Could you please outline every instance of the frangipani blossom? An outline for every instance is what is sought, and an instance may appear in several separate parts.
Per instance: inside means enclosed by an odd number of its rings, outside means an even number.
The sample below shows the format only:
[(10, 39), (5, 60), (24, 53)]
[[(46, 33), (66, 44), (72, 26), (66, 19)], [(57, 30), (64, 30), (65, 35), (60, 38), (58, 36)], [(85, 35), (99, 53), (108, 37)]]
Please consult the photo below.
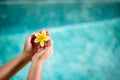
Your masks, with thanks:
[(45, 41), (48, 41), (49, 40), (49, 36), (46, 35), (46, 31), (42, 31), (41, 33), (35, 33), (35, 37), (36, 37), (34, 41), (36, 43), (38, 43), (42, 46), (40, 47), (44, 47), (45, 43)]

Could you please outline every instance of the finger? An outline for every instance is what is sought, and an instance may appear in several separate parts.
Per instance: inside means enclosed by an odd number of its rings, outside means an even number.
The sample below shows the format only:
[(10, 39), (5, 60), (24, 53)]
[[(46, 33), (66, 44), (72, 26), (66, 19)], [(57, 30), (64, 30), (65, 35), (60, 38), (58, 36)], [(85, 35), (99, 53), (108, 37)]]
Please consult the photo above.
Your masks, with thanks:
[(45, 47), (47, 47), (51, 45), (53, 45), (53, 41), (51, 39), (45, 42)]
[(49, 41), (47, 41), (46, 40), (45, 45), (44, 47), (48, 47), (48, 45)]
[(27, 39), (28, 42), (30, 42), (32, 37), (30, 34)]
[(50, 45), (50, 41), (52, 40), (48, 40), (46, 43), (46, 47), (48, 47)]
[(32, 38), (34, 36), (35, 32), (33, 32), (30, 36), (29, 34), (29, 38)]
[(46, 31), (46, 35), (50, 37), (50, 32), (48, 31)]
[(46, 47), (48, 48), (44, 49), (40, 52), (41, 54), (39, 56), (46, 54), (51, 50), (51, 47)]
[(45, 43), (45, 48), (50, 46), (51, 40), (50, 40), (46, 42)]
[(49, 48), (45, 54), (43, 54), (49, 57), (51, 55), (52, 51), (52, 47), (49, 47)]
[(39, 53), (38, 51), (39, 55), (37, 56), (41, 56), (45, 54), (46, 52), (46, 50), (43, 50)]
[(44, 48), (44, 50), (48, 50), (51, 49), (51, 46), (48, 46)]
[(50, 55), (52, 55), (54, 52), (54, 50), (53, 47)]
[(53, 46), (53, 40), (50, 40), (49, 45), (49, 46)]
[[(50, 37), (50, 32), (48, 31), (46, 31), (46, 35)], [(42, 33), (40, 32), (44, 31), (46, 30), (44, 30), (39, 30), (38, 32)]]
[(51, 45), (50, 47), (48, 47), (40, 52), (39, 56), (44, 56), (49, 57), (52, 53), (52, 51), (53, 49)]
[(44, 30), (40, 30), (38, 32), (40, 33)]
[(52, 47), (50, 55), (52, 55), (54, 51), (53, 48), (54, 47)]
[(43, 49), (44, 48), (40, 48), (40, 50), (39, 48), (37, 52), (41, 52)]
[(30, 35), (33, 36), (35, 35), (35, 32), (34, 32)]
[(29, 34), (27, 41), (30, 42), (31, 42), (31, 40), (33, 37), (35, 33), (34, 31), (30, 36)]
[(53, 51), (53, 49), (50, 49), (50, 50), (47, 55), (44, 55), (48, 58), (52, 55)]

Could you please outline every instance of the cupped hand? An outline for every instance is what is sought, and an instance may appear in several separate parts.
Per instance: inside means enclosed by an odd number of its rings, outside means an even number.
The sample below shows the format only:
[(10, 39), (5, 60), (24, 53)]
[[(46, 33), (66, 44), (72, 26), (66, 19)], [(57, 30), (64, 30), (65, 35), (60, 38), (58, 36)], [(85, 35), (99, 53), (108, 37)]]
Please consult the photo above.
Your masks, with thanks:
[(50, 40), (46, 43), (46, 47), (44, 48), (39, 49), (36, 54), (33, 55), (32, 60), (33, 61), (38, 61), (42, 63), (44, 63), (50, 56), (53, 52), (53, 44), (52, 40)]
[(34, 35), (34, 33), (30, 35), (29, 35), (26, 40), (24, 45), (23, 54), (23, 55), (28, 57), (31, 58), (32, 58), (33, 54), (34, 54), (33, 51), (34, 49), (32, 45), (31, 41)]
[[(53, 48), (51, 46), (54, 46), (52, 45), (52, 40), (49, 40), (45, 42), (45, 46), (44, 47), (42, 47), (39, 44), (34, 43), (34, 39), (35, 39), (35, 33), (32, 34), (28, 36), (28, 38), (26, 40), (24, 45), (24, 50), (23, 50), (23, 53), (22, 53), (25, 57), (29, 58), (30, 60), (32, 59), (35, 58), (36, 55), (36, 58), (38, 59), (38, 57), (40, 57), (41, 54), (41, 60), (43, 60), (44, 62), (45, 58), (43, 59), (43, 57), (45, 57), (45, 55), (44, 56), (41, 53), (47, 53), (47, 51), (49, 51), (49, 53), (53, 53), (51, 52), (51, 49), (53, 50)], [(48, 31), (46, 32), (47, 36), (49, 36), (50, 37), (50, 35)], [(50, 51), (47, 49), (50, 48)], [(50, 54), (46, 54), (46, 56)], [(41, 32), (42, 30), (38, 31)], [(47, 58), (47, 57), (46, 58)]]

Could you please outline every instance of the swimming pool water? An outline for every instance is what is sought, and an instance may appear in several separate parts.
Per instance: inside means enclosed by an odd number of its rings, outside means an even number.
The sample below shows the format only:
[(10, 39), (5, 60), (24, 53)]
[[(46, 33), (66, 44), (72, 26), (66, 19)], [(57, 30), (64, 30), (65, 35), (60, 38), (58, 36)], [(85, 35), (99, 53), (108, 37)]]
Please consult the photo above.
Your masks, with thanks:
[[(52, 38), (54, 42), (54, 53), (44, 65), (43, 70), (42, 76), (43, 80), (120, 80), (120, 70), (119, 72), (120, 66), (120, 23), (120, 5), (119, 1), (115, 0), (96, 0), (98, 1), (92, 0), (88, 1), (88, 0), (81, 1), (75, 0), (59, 0), (61, 1), (55, 0), (19, 0), (1, 0), (0, 3), (0, 66), (4, 65), (5, 64), (17, 56), (22, 52), (25, 40), (28, 35), (39, 30), (40, 29), (44, 28), (50, 31), (51, 33)], [(9, 80), (26, 80), (31, 63), (30, 63), (20, 71), (14, 76)]]
[[(42, 76), (43, 80), (120, 80), (120, 70), (119, 72), (120, 66), (120, 26), (120, 21), (119, 17), (114, 19), (101, 21), (97, 21), (93, 22), (76, 24), (73, 25), (59, 26), (55, 28), (45, 28), (51, 32), (51, 35), (54, 42), (54, 53), (48, 60), (44, 65), (43, 70)], [(0, 65), (2, 65), (8, 62), (17, 56), (21, 52), (23, 48), (24, 42), (27, 36), (33, 31), (31, 30), (32, 31), (22, 33), (6, 35), (7, 36), (1, 35), (0, 36), (0, 61)], [(12, 76), (11, 80), (26, 80), (27, 75), (30, 67), (31, 62), (13, 77)], [(33, 30), (36, 31), (39, 29), (35, 29), (37, 30)]]

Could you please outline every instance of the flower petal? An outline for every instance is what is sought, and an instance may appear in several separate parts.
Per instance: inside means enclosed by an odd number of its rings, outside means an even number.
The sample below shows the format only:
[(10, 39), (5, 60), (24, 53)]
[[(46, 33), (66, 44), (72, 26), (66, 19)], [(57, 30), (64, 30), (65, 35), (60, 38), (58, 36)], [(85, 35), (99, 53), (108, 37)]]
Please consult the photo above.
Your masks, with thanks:
[(42, 36), (46, 36), (46, 31), (42, 31), (41, 34)]
[(41, 48), (42, 47), (44, 47), (44, 41), (40, 41)]
[(37, 37), (41, 37), (41, 34), (39, 33), (35, 33), (36, 38)]
[(49, 36), (45, 36), (45, 41), (48, 41), (49, 40)]
[(33, 41), (36, 43), (40, 42), (40, 40), (41, 39), (37, 38)]

